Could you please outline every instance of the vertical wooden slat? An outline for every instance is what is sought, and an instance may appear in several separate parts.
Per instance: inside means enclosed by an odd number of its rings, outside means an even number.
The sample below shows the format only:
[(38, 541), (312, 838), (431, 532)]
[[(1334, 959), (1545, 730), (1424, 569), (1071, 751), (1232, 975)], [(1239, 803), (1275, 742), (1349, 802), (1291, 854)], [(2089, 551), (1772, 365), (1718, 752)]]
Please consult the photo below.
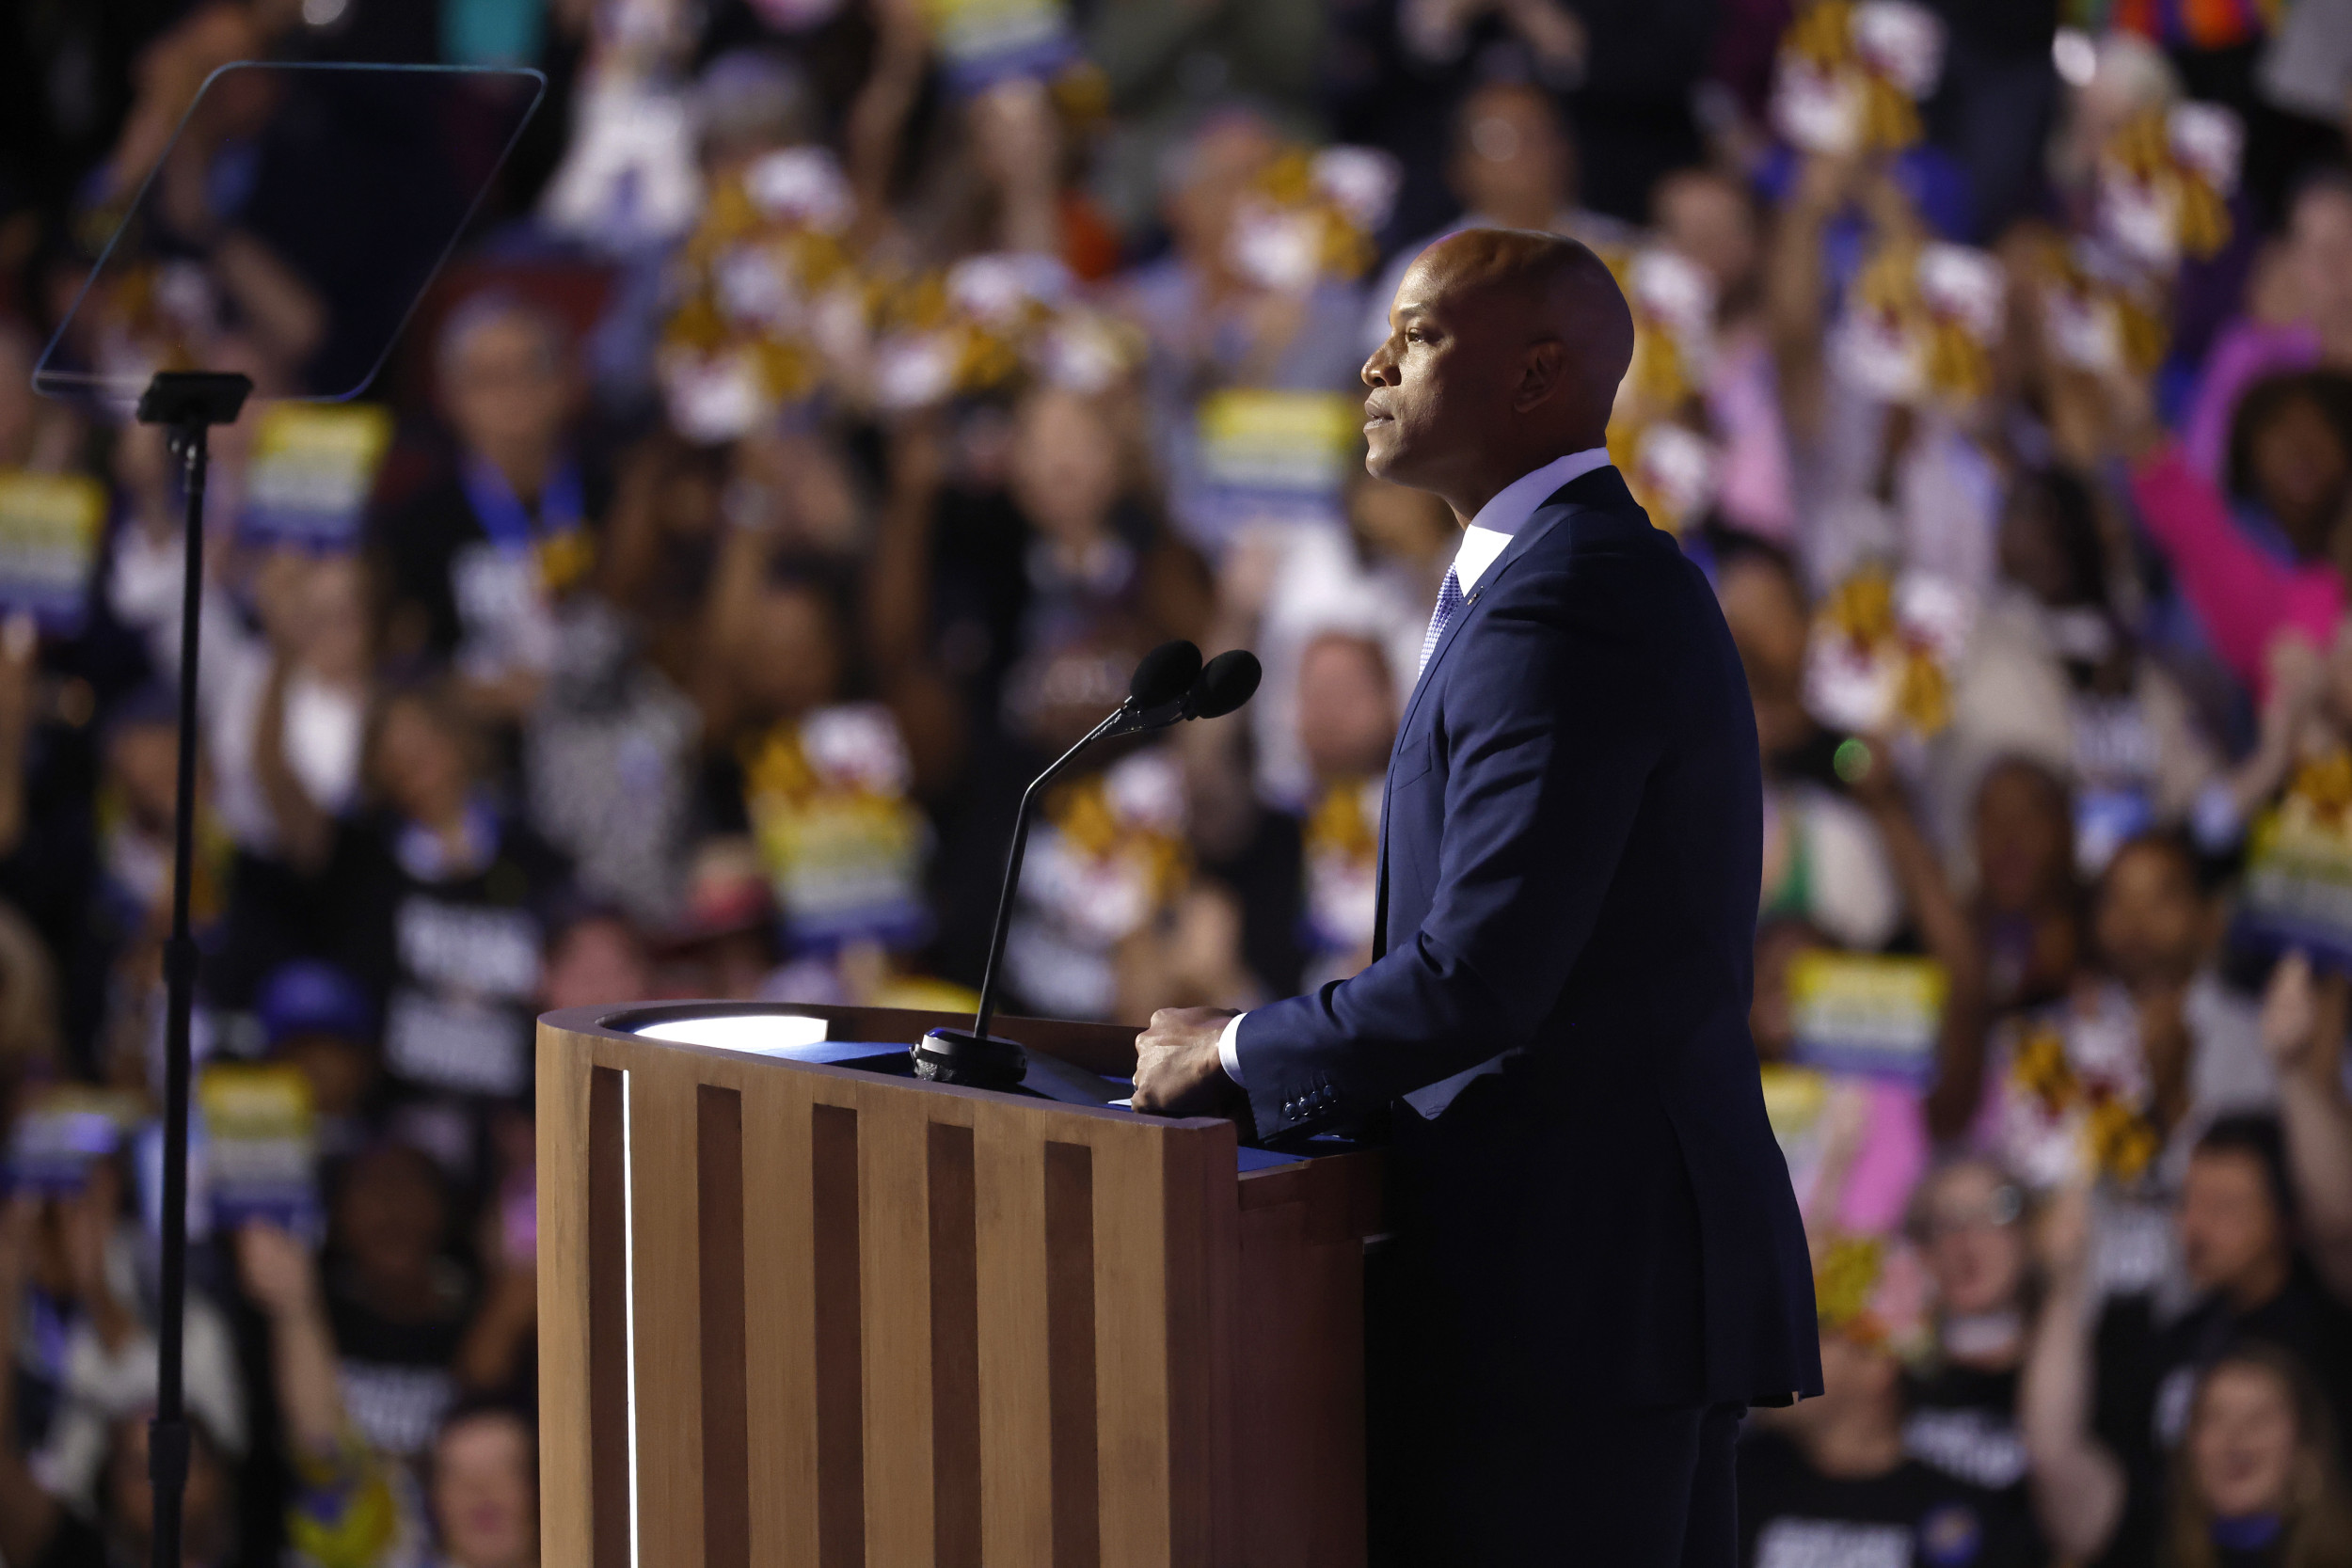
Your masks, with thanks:
[(540, 1463), (544, 1547), (548, 1561), (576, 1561), (595, 1567), (591, 1506), (596, 1449), (592, 1433), (590, 1325), (590, 1100), (594, 1079), (585, 1043), (564, 1032), (541, 1029), (537, 1040), (537, 1195), (541, 1264), (538, 1275), (541, 1383)]
[(630, 1430), (628, 1241), (623, 1103), (624, 1073), (610, 1068), (595, 1068), (590, 1074), (588, 1158), (589, 1431), (594, 1454), (589, 1503), (594, 1568), (630, 1568), (633, 1498), (629, 1463)]
[(683, 1056), (632, 1069), (629, 1085), (630, 1222), (634, 1265), (634, 1341), (638, 1491), (638, 1560), (644, 1568), (699, 1568), (703, 1560), (703, 1521), (700, 1323), (696, 1196), (696, 1061)]
[(734, 1089), (705, 1083), (696, 1085), (700, 1381), (702, 1396), (704, 1568), (750, 1568), (747, 1379), (745, 1357), (745, 1247), (741, 1095)]
[(1092, 1150), (1085, 1145), (1050, 1141), (1043, 1146), (1042, 1188), (1050, 1418), (1049, 1468), (1051, 1477), (1053, 1568), (1099, 1568), (1101, 1554), (1097, 1342)]
[(1230, 1122), (1208, 1128), (1170, 1130), (1160, 1142), (1165, 1163), (1165, 1256), (1170, 1561), (1179, 1565), (1230, 1562), (1252, 1544), (1240, 1539), (1232, 1436), (1234, 1256), (1238, 1242), (1234, 1203), (1235, 1133)]
[(880, 1568), (925, 1563), (934, 1548), (927, 1160), (928, 1106), (921, 1100), (905, 1096), (861, 1095), (859, 1117), (860, 1225), (865, 1382), (866, 1544), (869, 1562)]
[(1093, 1135), (1095, 1279), (1102, 1551), (1104, 1560), (1126, 1568), (1155, 1568), (1171, 1563), (1168, 1441), (1169, 1428), (1163, 1150), (1159, 1130), (1114, 1125)]
[(848, 1107), (816, 1103), (811, 1110), (813, 1327), (815, 1359), (817, 1521), (819, 1568), (863, 1568), (866, 1561), (860, 1158), (858, 1112)]
[[(816, 1568), (818, 1559), (817, 1341), (814, 1282), (818, 1269), (812, 1209), (812, 1108), (806, 1074), (754, 1071), (744, 1075), (744, 1189), (755, 1196), (744, 1214), (747, 1473), (751, 1501), (750, 1555), (763, 1568)], [(854, 1204), (854, 1148), (846, 1161), (850, 1199)], [(845, 1251), (854, 1284), (854, 1236)], [(857, 1397), (853, 1382), (847, 1403), (854, 1416)], [(853, 1436), (850, 1451), (860, 1456), (862, 1438)], [(854, 1379), (855, 1350), (847, 1357)]]
[(938, 1568), (980, 1568), (983, 1522), (981, 1481), (976, 1188), (973, 1135), (970, 1127), (935, 1121), (928, 1127), (930, 1344), (932, 1409), (933, 1560)]
[(1051, 1451), (1047, 1280), (1048, 1259), (1043, 1203), (1045, 1148), (1041, 1117), (1035, 1127), (1009, 1118), (993, 1119), (975, 1129), (984, 1560), (993, 1568), (1032, 1568), (1054, 1560), (1052, 1469), (1044, 1461)]

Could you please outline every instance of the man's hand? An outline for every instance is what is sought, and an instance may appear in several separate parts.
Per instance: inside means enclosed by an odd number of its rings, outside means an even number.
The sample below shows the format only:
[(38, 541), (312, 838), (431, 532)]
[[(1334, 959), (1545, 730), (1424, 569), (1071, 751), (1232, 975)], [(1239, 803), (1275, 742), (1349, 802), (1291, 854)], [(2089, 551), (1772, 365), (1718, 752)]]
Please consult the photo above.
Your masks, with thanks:
[(1223, 1072), (1218, 1045), (1226, 1023), (1236, 1015), (1233, 1009), (1210, 1007), (1159, 1008), (1137, 1038), (1138, 1061), (1135, 1078), (1134, 1109), (1152, 1114), (1170, 1117), (1216, 1114), (1237, 1090)]

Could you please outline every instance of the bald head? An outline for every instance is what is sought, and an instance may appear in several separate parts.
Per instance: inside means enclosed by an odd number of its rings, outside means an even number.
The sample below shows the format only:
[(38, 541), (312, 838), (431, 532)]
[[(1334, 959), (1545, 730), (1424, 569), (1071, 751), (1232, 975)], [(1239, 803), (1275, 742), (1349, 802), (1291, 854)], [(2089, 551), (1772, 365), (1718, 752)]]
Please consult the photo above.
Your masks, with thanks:
[(1616, 389), (1631, 359), (1633, 330), (1629, 309), (1604, 262), (1579, 242), (1547, 233), (1514, 230), (1469, 230), (1432, 244), (1408, 267), (1391, 309), (1391, 335), (1365, 364), (1368, 466), (1375, 475), (1440, 494), (1465, 522), (1496, 490), (1553, 458), (1602, 444)]

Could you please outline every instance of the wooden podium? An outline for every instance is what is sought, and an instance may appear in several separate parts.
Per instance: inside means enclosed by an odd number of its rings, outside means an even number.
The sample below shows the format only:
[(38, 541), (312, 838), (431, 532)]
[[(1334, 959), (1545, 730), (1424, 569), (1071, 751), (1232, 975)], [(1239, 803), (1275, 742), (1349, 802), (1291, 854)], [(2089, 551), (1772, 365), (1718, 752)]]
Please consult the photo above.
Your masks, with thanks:
[[(908, 1043), (947, 1018), (915, 1011), (701, 1003), (556, 1012), (540, 1021), (537, 1052), (543, 1561), (584, 1568), (1360, 1568), (1365, 1553), (1362, 1242), (1379, 1228), (1379, 1156), (1354, 1152), (1240, 1172), (1232, 1123), (1166, 1119), (636, 1036), (652, 1021), (765, 1012), (825, 1018), (832, 1039)], [(1134, 1029), (1001, 1018), (996, 1032), (1097, 1073), (1132, 1071)]]

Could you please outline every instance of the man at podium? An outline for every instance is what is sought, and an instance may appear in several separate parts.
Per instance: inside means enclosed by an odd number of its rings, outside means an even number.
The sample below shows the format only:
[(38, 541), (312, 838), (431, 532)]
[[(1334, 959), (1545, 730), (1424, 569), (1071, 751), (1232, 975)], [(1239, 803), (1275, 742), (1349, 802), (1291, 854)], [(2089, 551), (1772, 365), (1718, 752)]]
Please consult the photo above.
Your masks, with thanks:
[(1602, 446), (1613, 396), (1632, 354), (1630, 312), (1603, 263), (1582, 245), (1543, 233), (1474, 229), (1432, 245), (1403, 277), (1383, 341), (1363, 367), (1369, 470), (1444, 499), (1465, 532), (1441, 589), (1387, 775), (1373, 964), (1352, 978), (1240, 1015), (1202, 1007), (1159, 1011), (1140, 1038), (1136, 1106), (1172, 1115), (1247, 1108), (1262, 1137), (1279, 1142), (1387, 1119), (1391, 1129), (1392, 1278), (1386, 1448), (1403, 1562), (1727, 1568), (1737, 1560), (1731, 1445), (1743, 1410), (1820, 1390), (1810, 1269), (1796, 1201), (1766, 1118), (1747, 1022), (1761, 854), (1757, 736), (1740, 659), (1706, 579), (1635, 503)]

